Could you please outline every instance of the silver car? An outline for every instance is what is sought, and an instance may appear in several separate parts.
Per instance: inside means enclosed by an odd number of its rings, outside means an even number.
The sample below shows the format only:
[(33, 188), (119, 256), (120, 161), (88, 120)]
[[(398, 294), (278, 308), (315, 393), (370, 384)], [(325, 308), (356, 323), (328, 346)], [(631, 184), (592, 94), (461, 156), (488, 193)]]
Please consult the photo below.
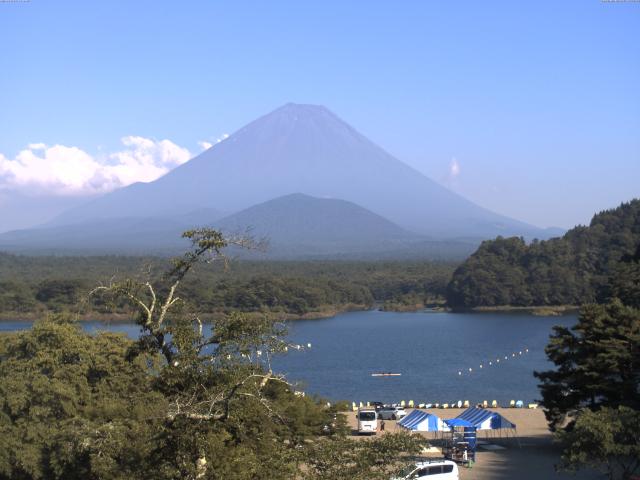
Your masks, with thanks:
[(378, 418), (385, 420), (398, 420), (402, 418), (407, 414), (403, 407), (397, 406), (393, 407), (386, 407), (386, 406), (378, 410)]
[(399, 476), (393, 477), (393, 480), (411, 480), (429, 477), (432, 480), (458, 480), (459, 478), (458, 466), (454, 461), (435, 459), (430, 461), (419, 462), (408, 466), (399, 473)]

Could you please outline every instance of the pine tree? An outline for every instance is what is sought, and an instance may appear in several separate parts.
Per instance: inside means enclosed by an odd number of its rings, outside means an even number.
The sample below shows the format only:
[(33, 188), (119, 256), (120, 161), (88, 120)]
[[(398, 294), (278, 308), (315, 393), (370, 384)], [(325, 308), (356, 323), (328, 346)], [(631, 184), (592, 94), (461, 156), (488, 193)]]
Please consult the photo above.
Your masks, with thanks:
[(570, 328), (556, 326), (546, 349), (547, 356), (556, 365), (556, 369), (543, 372), (536, 372), (535, 376), (541, 380), (540, 388), (547, 418), (552, 429), (562, 426), (567, 417), (573, 417), (583, 409), (597, 410), (602, 407), (627, 406), (634, 409), (640, 409), (640, 311), (624, 305), (617, 299), (606, 305), (588, 305), (582, 308), (578, 324)]

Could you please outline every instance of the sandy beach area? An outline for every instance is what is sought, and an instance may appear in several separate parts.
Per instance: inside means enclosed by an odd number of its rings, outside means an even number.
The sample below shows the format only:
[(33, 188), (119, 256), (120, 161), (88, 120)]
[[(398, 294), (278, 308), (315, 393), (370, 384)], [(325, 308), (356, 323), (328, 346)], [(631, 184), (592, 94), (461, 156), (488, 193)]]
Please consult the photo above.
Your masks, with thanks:
[[(560, 450), (552, 443), (552, 436), (548, 429), (542, 409), (528, 409), (496, 408), (491, 410), (498, 412), (517, 426), (515, 439), (510, 432), (508, 438), (504, 432), (501, 439), (493, 432), (478, 432), (478, 441), (479, 445), (476, 455), (476, 461), (471, 468), (460, 467), (460, 478), (464, 480), (505, 480), (509, 479), (526, 480), (567, 479), (600, 479), (604, 477), (594, 472), (581, 471), (574, 475), (556, 472), (554, 466), (559, 462)], [(464, 409), (434, 409), (424, 410), (445, 419), (457, 417)], [(400, 431), (395, 421), (389, 420), (385, 422), (385, 433)], [(348, 412), (347, 416), (348, 422), (356, 436), (357, 423), (354, 412)], [(427, 438), (435, 439), (434, 432), (419, 433)], [(365, 439), (369, 437), (357, 437)]]

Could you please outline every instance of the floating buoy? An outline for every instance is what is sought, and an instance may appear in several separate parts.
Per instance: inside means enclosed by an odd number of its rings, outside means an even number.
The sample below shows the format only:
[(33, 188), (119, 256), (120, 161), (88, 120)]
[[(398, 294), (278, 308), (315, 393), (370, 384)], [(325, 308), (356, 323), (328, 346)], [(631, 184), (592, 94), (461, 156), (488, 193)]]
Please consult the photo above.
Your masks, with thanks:
[(311, 346), (311, 343), (308, 343), (307, 346), (307, 348), (311, 348), (312, 344)]
[[(521, 355), (528, 352), (530, 349), (526, 348), (515, 352), (513, 352), (509, 358), (509, 355), (504, 355), (504, 357), (499, 357), (494, 360), (488, 361), (488, 366), (493, 366), (494, 363), (499, 364), (501, 360), (507, 361), (510, 358), (516, 358), (517, 355)], [(479, 364), (479, 369), (483, 369), (486, 364), (484, 362)], [(458, 376), (462, 376), (464, 370), (458, 370)], [(468, 368), (469, 373), (473, 372), (473, 368)]]

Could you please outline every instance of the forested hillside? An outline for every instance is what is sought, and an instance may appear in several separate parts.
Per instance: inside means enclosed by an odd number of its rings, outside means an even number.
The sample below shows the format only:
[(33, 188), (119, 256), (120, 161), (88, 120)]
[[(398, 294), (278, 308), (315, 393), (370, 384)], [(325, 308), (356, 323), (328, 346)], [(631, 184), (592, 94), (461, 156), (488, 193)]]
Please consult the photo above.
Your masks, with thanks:
[[(237, 260), (232, 262), (226, 271), (219, 265), (202, 265), (183, 283), (182, 288), (202, 312), (213, 313), (233, 310), (283, 313), (293, 316), (321, 316), (352, 308), (368, 308), (379, 302), (386, 309), (407, 309), (416, 308), (428, 303), (443, 302), (446, 286), (456, 265), (451, 263), (423, 262), (254, 262)], [(78, 311), (87, 318), (96, 313), (107, 312), (107, 307), (96, 300), (88, 302), (88, 292), (99, 284), (130, 277), (141, 279), (158, 277), (163, 274), (166, 258), (109, 256), (97, 257), (40, 257), (18, 256), (0, 253), (0, 311), (4, 318), (33, 317), (37, 312), (52, 311)], [(115, 313), (126, 312), (115, 305)]]
[(579, 226), (567, 232), (563, 237), (542, 241), (534, 241), (528, 244), (521, 238), (501, 238), (483, 242), (477, 251), (456, 269), (447, 289), (447, 303), (454, 307), (507, 306), (578, 305), (593, 301), (607, 293), (606, 283), (612, 273), (633, 267), (623, 267), (622, 260), (632, 257), (640, 244), (640, 200), (635, 199), (616, 208), (599, 213), (594, 216), (589, 226)]

